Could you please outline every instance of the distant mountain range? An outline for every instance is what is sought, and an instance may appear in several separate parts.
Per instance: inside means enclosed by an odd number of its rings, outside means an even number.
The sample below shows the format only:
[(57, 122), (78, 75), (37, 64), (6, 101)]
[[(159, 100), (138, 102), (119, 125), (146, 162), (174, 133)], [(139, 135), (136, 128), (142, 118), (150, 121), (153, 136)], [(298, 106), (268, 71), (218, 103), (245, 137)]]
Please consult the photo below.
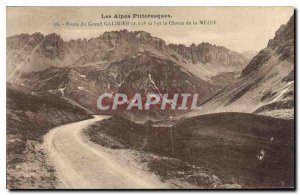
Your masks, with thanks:
[[(233, 111), (266, 113), (275, 109), (291, 109), (294, 101), (293, 77), (294, 63), (294, 17), (277, 31), (274, 39), (270, 40), (268, 46), (251, 59), (255, 52), (238, 53), (221, 46), (213, 45), (209, 43), (192, 44), (188, 47), (183, 45), (167, 44), (163, 40), (143, 31), (137, 31), (131, 32), (126, 30), (106, 32), (98, 37), (89, 39), (81, 39), (65, 41), (59, 35), (54, 33), (46, 35), (40, 33), (15, 35), (7, 38), (7, 78), (8, 82), (27, 87), (34, 93), (50, 93), (58, 95), (67, 100), (81, 106), (94, 113), (100, 113), (96, 106), (96, 100), (101, 93), (122, 92), (129, 94), (140, 93), (144, 95), (150, 93), (199, 93), (199, 104), (203, 104), (204, 109), (193, 113), (198, 114), (228, 110)], [(145, 114), (150, 117), (157, 118), (167, 116), (164, 112), (156, 110)], [(140, 115), (128, 112), (131, 117), (140, 117)]]
[(119, 62), (127, 58), (148, 54), (150, 54), (155, 57), (168, 60), (180, 66), (188, 72), (204, 80), (211, 82), (211, 77), (216, 76), (221, 73), (226, 72), (240, 72), (251, 59), (239, 53), (230, 50), (224, 47), (212, 45), (208, 43), (202, 43), (198, 45), (193, 44), (189, 47), (182, 45), (167, 44), (162, 39), (150, 36), (152, 34), (142, 31), (130, 32), (126, 30), (118, 31), (106, 32), (98, 38), (73, 40), (66, 42), (57, 34), (53, 33), (45, 36), (40, 33), (35, 33), (31, 35), (27, 34), (21, 34), (7, 38), (7, 48), (8, 52), (7, 56), (8, 76), (8, 80), (15, 80), (21, 72), (41, 71), (53, 66), (58, 67), (93, 66), (105, 68), (114, 62)]
[(9, 82), (29, 87), (36, 92), (49, 92), (59, 94), (88, 108), (94, 112), (98, 111), (95, 103), (98, 96), (105, 92), (123, 92), (130, 95), (139, 91), (143, 94), (168, 92), (169, 94), (178, 93), (200, 93), (199, 102), (201, 103), (228, 84), (232, 82), (250, 60), (246, 57), (227, 48), (204, 43), (188, 47), (181, 45), (167, 44), (160, 38), (152, 37), (150, 33), (142, 31), (130, 32), (126, 30), (107, 32), (97, 38), (73, 40), (66, 42), (58, 35), (54, 33), (45, 36), (40, 33), (18, 35), (7, 38), (7, 77)]

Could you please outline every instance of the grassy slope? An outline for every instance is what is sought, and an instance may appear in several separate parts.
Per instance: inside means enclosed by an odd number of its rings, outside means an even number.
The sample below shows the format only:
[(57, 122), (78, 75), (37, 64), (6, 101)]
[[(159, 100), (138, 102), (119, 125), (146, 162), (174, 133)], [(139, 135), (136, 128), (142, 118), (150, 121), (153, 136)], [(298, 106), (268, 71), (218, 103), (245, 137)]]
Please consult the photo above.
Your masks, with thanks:
[[(256, 187), (292, 187), (294, 182), (293, 177), (293, 154), (294, 138), (293, 134), (294, 128), (294, 124), (293, 120), (284, 120), (251, 114), (237, 113), (220, 113), (216, 114), (205, 115), (186, 119), (171, 128), (139, 125), (118, 117), (114, 117), (100, 122), (90, 127), (87, 132), (91, 140), (102, 145), (113, 148), (129, 148), (156, 154), (160, 156), (170, 157), (192, 165), (209, 169), (225, 183), (237, 183), (247, 188)], [(178, 176), (173, 174), (179, 171), (187, 173), (192, 170), (167, 162), (168, 166), (163, 167), (160, 161), (154, 162), (153, 160), (149, 162), (150, 169), (165, 178), (169, 175), (169, 177)], [(188, 181), (199, 186), (213, 187), (200, 180), (199, 182), (200, 177), (195, 177), (193, 181)], [(186, 181), (190, 180), (191, 176), (185, 177)], [(171, 135), (173, 135), (173, 148), (172, 146)], [(107, 137), (113, 138), (107, 142)]]
[(24, 178), (19, 178), (13, 173), (16, 168), (29, 159), (27, 155), (31, 152), (35, 153), (33, 143), (38, 142), (42, 142), (43, 136), (53, 127), (68, 123), (90, 118), (93, 116), (88, 115), (82, 110), (77, 108), (55, 96), (48, 94), (42, 95), (32, 95), (15, 87), (8, 84), (7, 87), (7, 169), (8, 172), (7, 177), (7, 186), (10, 188), (19, 188)]

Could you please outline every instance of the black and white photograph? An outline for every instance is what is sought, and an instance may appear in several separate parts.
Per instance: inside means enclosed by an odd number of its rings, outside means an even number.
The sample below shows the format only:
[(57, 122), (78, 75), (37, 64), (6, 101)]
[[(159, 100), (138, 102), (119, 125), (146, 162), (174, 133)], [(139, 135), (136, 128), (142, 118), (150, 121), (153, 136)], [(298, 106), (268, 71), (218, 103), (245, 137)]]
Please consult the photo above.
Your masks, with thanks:
[(296, 58), (295, 54), (296, 30), (295, 24), (297, 12), (293, 6), (245, 6), (241, 7), (167, 6), (21, 6), (6, 6), (6, 73), (6, 113), (6, 188), (10, 190), (46, 189), (125, 190), (265, 190), (294, 190), (296, 186), (296, 153), (295, 94)]

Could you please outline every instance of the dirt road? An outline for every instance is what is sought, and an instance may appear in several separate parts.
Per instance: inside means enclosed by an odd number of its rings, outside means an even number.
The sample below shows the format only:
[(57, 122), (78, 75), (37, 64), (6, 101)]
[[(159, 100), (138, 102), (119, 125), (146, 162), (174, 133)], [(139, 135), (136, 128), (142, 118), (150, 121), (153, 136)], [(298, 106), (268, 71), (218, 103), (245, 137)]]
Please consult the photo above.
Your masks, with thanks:
[(44, 137), (44, 147), (49, 157), (49, 161), (54, 167), (61, 184), (57, 188), (79, 189), (84, 188), (95, 189), (103, 188), (107, 189), (130, 188), (168, 188), (169, 186), (161, 182), (158, 177), (148, 172), (134, 160), (128, 151), (115, 151), (99, 146), (97, 146), (88, 141), (86, 137), (83, 135), (82, 130), (94, 122), (107, 118), (107, 116), (95, 116), (95, 118), (83, 121), (73, 123), (54, 128)]

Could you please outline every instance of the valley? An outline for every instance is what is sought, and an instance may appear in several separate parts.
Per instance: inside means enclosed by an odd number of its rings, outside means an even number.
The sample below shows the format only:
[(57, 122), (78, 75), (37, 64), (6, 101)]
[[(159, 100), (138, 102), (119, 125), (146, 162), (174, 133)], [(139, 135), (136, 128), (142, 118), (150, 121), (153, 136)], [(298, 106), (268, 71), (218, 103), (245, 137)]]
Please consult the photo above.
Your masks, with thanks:
[[(38, 32), (31, 34), (25, 33), (7, 37), (7, 189), (46, 189), (50, 188), (67, 189), (81, 188), (86, 189), (225, 189), (241, 188), (246, 189), (294, 189), (295, 132), (295, 53), (294, 14), (287, 23), (282, 25), (269, 40), (265, 48), (260, 51), (235, 52), (225, 47), (205, 42), (190, 45), (176, 44), (167, 44), (164, 40), (145, 31), (131, 31), (125, 30), (107, 31), (96, 37), (88, 39), (84, 38), (66, 41), (57, 33), (43, 34)], [(177, 106), (164, 102), (167, 98), (176, 100)], [(179, 105), (183, 108), (185, 104), (189, 109), (175, 109)], [(183, 94), (190, 94), (192, 100)]]

